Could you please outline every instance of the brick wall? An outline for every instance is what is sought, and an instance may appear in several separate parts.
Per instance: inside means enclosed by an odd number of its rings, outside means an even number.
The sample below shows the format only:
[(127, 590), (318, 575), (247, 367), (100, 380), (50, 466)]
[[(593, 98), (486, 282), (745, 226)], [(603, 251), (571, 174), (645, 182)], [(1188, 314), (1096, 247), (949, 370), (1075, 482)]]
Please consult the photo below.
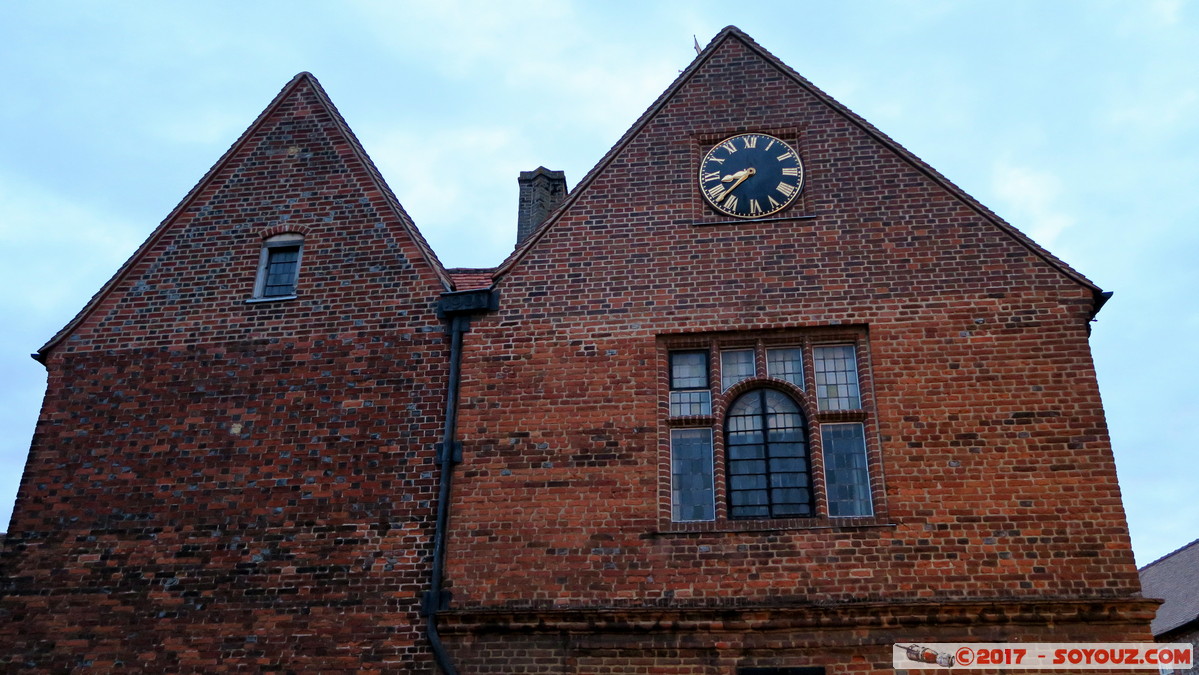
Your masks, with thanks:
[[(499, 278), (504, 305), (468, 335), (461, 423), (467, 461), (455, 494), (449, 577), (463, 618), (463, 645), (524, 616), (542, 616), (544, 630), (591, 621), (616, 608), (738, 608), (875, 601), (889, 603), (1106, 599), (1133, 599), (1139, 591), (1087, 338), (1095, 290), (999, 225), (987, 214), (787, 76), (744, 41), (728, 38), (657, 107), (574, 196), (567, 210)], [(876, 515), (847, 521), (823, 516), (783, 527), (764, 522), (671, 523), (666, 341), (805, 337), (840, 327), (867, 334), (864, 370)], [(712, 142), (749, 129), (793, 139), (808, 169), (802, 201), (777, 221), (732, 222), (708, 214), (693, 185), (699, 159)], [(1027, 639), (1047, 633), (1046, 624), (1014, 622), (989, 637)], [(1107, 635), (1146, 635), (1138, 617), (1127, 618)], [(737, 641), (712, 640), (705, 653), (741, 653)], [(729, 399), (713, 402), (717, 421)]]
[[(1147, 640), (1152, 606), (1140, 594), (1086, 335), (1098, 290), (729, 28), (567, 199), (565, 208), (497, 273), (501, 308), (475, 320), (465, 338), (459, 428), (466, 460), (455, 472), (447, 573), (452, 600), (441, 625), (462, 673), (733, 673), (738, 667), (823, 666), (837, 673), (887, 671), (894, 640)], [(389, 671), (431, 671), (417, 600), (427, 588), (438, 473), (433, 454), (445, 416), (447, 342), (433, 308), (448, 279), (313, 78), (299, 75), (83, 313), (43, 350), (50, 384), (4, 553), (6, 577), (0, 629), (11, 669)], [(829, 516), (820, 437), (811, 438), (817, 516), (803, 520), (731, 520), (726, 516), (720, 421), (738, 393), (758, 384), (789, 391), (814, 424), (861, 421), (866, 431), (873, 514), (846, 519)], [(776, 380), (715, 392), (711, 417), (668, 420), (668, 352), (733, 345), (812, 344), (854, 344), (861, 378), (862, 410), (831, 413), (817, 409), (809, 394)], [(800, 199), (774, 219), (747, 222), (718, 217), (703, 205), (694, 184), (702, 152), (721, 139), (746, 130), (776, 134), (800, 150), (808, 176)], [(671, 519), (671, 427), (682, 422), (715, 431), (717, 519), (679, 524)], [(305, 236), (295, 299), (250, 303), (264, 239), (280, 232)]]
[[(14, 668), (200, 672), (247, 667), (331, 672), (416, 671), (430, 667), (415, 606), (427, 583), (437, 474), (432, 452), (443, 425), (447, 350), (442, 324), (432, 313), (441, 282), (384, 193), (314, 80), (299, 76), (73, 328), (48, 350), (49, 385), (8, 539), (3, 658)], [(263, 238), (283, 230), (306, 235), (296, 300), (250, 304)]]

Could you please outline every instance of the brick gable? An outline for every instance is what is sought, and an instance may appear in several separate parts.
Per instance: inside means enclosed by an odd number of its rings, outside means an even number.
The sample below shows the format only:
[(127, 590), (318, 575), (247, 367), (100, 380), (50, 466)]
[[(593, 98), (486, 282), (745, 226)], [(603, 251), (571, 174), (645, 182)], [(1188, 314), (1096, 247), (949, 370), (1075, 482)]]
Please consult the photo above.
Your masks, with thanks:
[[(449, 279), (312, 75), (299, 74), (106, 286), (68, 327), (42, 349), (45, 354), (65, 341), (68, 351), (109, 347), (160, 346), (235, 338), (328, 333), (342, 323), (379, 328), (390, 328), (415, 303), (429, 309), (438, 293), (449, 288)], [(280, 316), (278, 305), (257, 306), (244, 303), (252, 294), (263, 239), (286, 231), (304, 234), (308, 244), (299, 281), (301, 310)], [(154, 325), (152, 332), (129, 328)]]
[[(1087, 340), (1098, 289), (836, 106), (831, 105), (734, 32), (718, 40), (588, 176), (543, 227), (495, 275), (504, 303), (468, 335), (461, 425), (468, 465), (457, 485), (450, 569), (464, 648), (490, 654), (478, 626), (525, 631), (532, 622), (603, 621), (609, 611), (647, 617), (664, 607), (702, 617), (746, 607), (809, 606), (872, 600), (890, 604), (1133, 597), (1138, 589)], [(864, 414), (876, 511), (874, 518), (840, 520), (823, 515), (804, 523), (672, 523), (667, 358), (672, 345), (715, 350), (767, 341), (801, 343), (840, 330), (862, 332), (863, 384), (871, 399)], [(695, 186), (699, 160), (712, 143), (745, 130), (769, 133), (793, 143), (804, 159), (808, 179), (800, 201), (772, 219), (752, 222), (717, 216), (706, 208)], [(750, 635), (728, 627), (707, 639), (749, 645)], [(719, 438), (725, 397), (716, 395), (710, 427)], [(648, 650), (667, 649), (669, 630), (638, 643)], [(793, 650), (826, 638), (796, 637)]]
[[(163, 672), (216, 671), (234, 663), (325, 672), (423, 668), (430, 664), (417, 607), (426, 586), (436, 498), (434, 451), (444, 417), (447, 347), (435, 306), (446, 278), (311, 75), (299, 75), (79, 317), (42, 351), (50, 375), (47, 394), (13, 518), (2, 635), (15, 662), (47, 670), (144, 668)], [(303, 254), (294, 299), (250, 303), (264, 239), (283, 232), (303, 234)]]
[[(739, 668), (824, 667), (829, 672), (889, 672), (893, 642), (1146, 640), (1153, 603), (1141, 600), (1087, 338), (1100, 290), (731, 27), (723, 31), (508, 260), (494, 270), (442, 268), (311, 75), (298, 75), (83, 312), (41, 351), (50, 382), (5, 551), (6, 578), (0, 626), (10, 664), (34, 670), (143, 668), (162, 672), (235, 670), (431, 672), (435, 620), (460, 672), (733, 673)], [(811, 515), (732, 517), (730, 408), (760, 389), (789, 400), (790, 430), (802, 429)], [(695, 185), (701, 156), (716, 142), (743, 131), (773, 134), (797, 148), (806, 168), (805, 189), (793, 205), (762, 221), (725, 218), (708, 209)], [(674, 431), (710, 437), (711, 517), (674, 517)], [(304, 235), (294, 299), (254, 298), (264, 240), (282, 232)], [(816, 364), (820, 350), (837, 351), (854, 378), (852, 402), (830, 408), (819, 400)], [(672, 354), (699, 355), (704, 375), (688, 388), (707, 404), (672, 413)], [(852, 516), (833, 511), (834, 462), (849, 456), (868, 481)], [(749, 353), (745, 379), (723, 386), (723, 353)], [(864, 440), (859, 454), (834, 450), (834, 431), (852, 428)], [(439, 489), (448, 490), (449, 529), (435, 536)], [(439, 591), (436, 541), (448, 542), (444, 596)], [(790, 374), (770, 370), (771, 350), (789, 349)], [(456, 372), (447, 331), (462, 342), (460, 378)]]

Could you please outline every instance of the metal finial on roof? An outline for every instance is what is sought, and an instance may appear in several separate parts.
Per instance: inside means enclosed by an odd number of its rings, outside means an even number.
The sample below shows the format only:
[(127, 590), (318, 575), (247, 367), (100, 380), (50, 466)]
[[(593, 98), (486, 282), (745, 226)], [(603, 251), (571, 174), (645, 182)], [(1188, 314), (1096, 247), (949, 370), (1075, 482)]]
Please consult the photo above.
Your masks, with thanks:
[(698, 41), (697, 37), (693, 34), (693, 39), (695, 51), (697, 52), (697, 54), (701, 53), (701, 48), (698, 42)]

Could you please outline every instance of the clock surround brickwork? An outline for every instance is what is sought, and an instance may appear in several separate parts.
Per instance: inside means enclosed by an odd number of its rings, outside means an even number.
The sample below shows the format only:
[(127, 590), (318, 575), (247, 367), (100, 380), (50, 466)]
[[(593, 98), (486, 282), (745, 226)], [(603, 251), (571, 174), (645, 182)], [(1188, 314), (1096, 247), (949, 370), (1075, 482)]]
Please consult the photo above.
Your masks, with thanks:
[[(889, 672), (894, 641), (1146, 641), (1154, 603), (1141, 600), (1087, 339), (1098, 290), (781, 65), (738, 30), (727, 28), (510, 259), (493, 272), (499, 309), (475, 318), (464, 338), (458, 429), (465, 461), (455, 469), (445, 582), (453, 597), (440, 617), (445, 646), (462, 673), (731, 673), (745, 666), (825, 666), (830, 673)], [(452, 284), (312, 77), (298, 77), (79, 317), (43, 351), (50, 383), (4, 554), (6, 589), (0, 621), (9, 666), (45, 671), (87, 667), (171, 672), (261, 669), (337, 672), (435, 672), (417, 601), (427, 591), (449, 347), (434, 304)], [(660, 517), (670, 491), (661, 339), (735, 331), (749, 337), (836, 327), (868, 332), (875, 452), (887, 510), (871, 523), (674, 528)], [(808, 175), (802, 198), (774, 219), (728, 222), (705, 212), (694, 181), (704, 137), (791, 128)], [(247, 306), (262, 237), (292, 229), (306, 236), (297, 299)]]

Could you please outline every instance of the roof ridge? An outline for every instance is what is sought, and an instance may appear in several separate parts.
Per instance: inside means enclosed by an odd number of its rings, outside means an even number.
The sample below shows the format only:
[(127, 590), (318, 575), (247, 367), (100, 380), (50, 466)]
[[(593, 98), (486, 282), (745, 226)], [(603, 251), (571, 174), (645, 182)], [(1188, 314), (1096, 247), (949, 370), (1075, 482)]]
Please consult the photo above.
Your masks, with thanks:
[(615, 157), (666, 103), (712, 56), (720, 45), (734, 36), (798, 84), (871, 137), (891, 150), (921, 173), (1013, 238), (1032, 253), (1069, 278), (1091, 289), (1097, 300), (1096, 313), (1102, 302), (1099, 298), (1103, 290), (1088, 278), (1038, 244), (910, 151), (847, 107), (813, 84), (734, 25), (723, 28), (696, 57), (618, 140), (535, 231), (496, 268), (497, 277), (506, 275), (552, 226), (595, 178), (613, 161)]
[(1140, 568), (1138, 571), (1141, 572), (1181, 552), (1194, 546), (1199, 543), (1199, 537), (1189, 543), (1182, 546), (1164, 555)]
[(925, 175), (1002, 229), (1031, 251), (1067, 276), (1099, 293), (1101, 289), (1084, 275), (1039, 245), (1027, 235), (1001, 217), (916, 155), (839, 101), (815, 85), (759, 44), (751, 37), (735, 27), (728, 28), (769, 61), (778, 67), (825, 103), (845, 116), (865, 132), (894, 151)]
[(445, 272), (444, 266), (384, 179), (381, 173), (320, 83), (310, 73), (304, 72), (299, 75), (308, 75), (318, 96), (326, 106), (341, 130), (350, 142), (355, 155), (364, 163), (381, 192), (400, 218), (401, 224), (430, 264), (435, 274), (447, 290), (453, 285)]
[(170, 223), (198, 196), (202, 188), (216, 172), (248, 139), (251, 131), (258, 127), (270, 113), (275, 110), (293, 89), (302, 81), (309, 78), (316, 80), (308, 71), (302, 71), (291, 78), (252, 122), (220, 157), (200, 178), (162, 220), (142, 243), (116, 271), (92, 296), (68, 323), (50, 338), (33, 356), (40, 361), (44, 360), (49, 350), (55, 346), (86, 318), (103, 297), (107, 295), (133, 266), (166, 232)]
[(217, 173), (222, 170), (290, 96), (303, 84), (309, 85), (322, 106), (328, 110), (339, 132), (345, 136), (355, 156), (364, 164), (384, 198), (395, 211), (404, 229), (428, 261), (434, 274), (445, 289), (452, 289), (452, 284), (441, 263), (398, 202), (356, 137), (314, 75), (307, 71), (301, 71), (291, 78), (219, 158), (188, 191), (133, 253), (84, 305), (67, 324), (51, 337), (33, 356), (43, 362), (49, 351), (56, 346), (84, 321), (99, 304), (150, 250), (165, 236), (177, 219), (200, 195)]
[(612, 161), (648, 122), (701, 66), (711, 58), (717, 46), (734, 33), (741, 34), (740, 30), (730, 25), (721, 30), (709, 43), (675, 79), (650, 105), (575, 186), (555, 209), (549, 214), (532, 234), (495, 268), (496, 276), (503, 276), (527, 253), (552, 226), (561, 215)]

